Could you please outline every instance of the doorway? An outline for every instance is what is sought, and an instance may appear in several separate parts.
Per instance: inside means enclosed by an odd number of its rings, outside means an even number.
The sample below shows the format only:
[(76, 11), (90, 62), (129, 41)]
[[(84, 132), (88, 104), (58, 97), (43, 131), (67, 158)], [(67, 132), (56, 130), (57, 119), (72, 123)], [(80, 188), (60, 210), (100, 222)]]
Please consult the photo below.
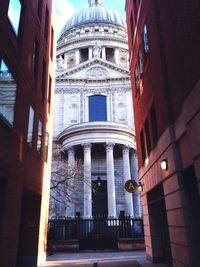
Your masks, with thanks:
[(105, 180), (101, 180), (99, 176), (98, 179), (94, 181), (92, 181), (92, 213), (93, 217), (100, 216), (107, 216), (108, 212), (107, 197), (107, 181)]
[(163, 263), (167, 263), (168, 266), (172, 266), (172, 259), (170, 242), (168, 225), (167, 218), (166, 207), (165, 203), (163, 185), (161, 184), (155, 188), (147, 194), (148, 203), (149, 217), (151, 236), (152, 241), (153, 259), (152, 259), (154, 263), (163, 262)]
[(188, 222), (189, 222), (188, 227), (188, 239), (190, 239), (191, 246), (190, 251), (190, 256), (191, 266), (196, 266), (196, 262), (200, 263), (200, 253), (199, 255), (200, 247), (200, 198), (198, 190), (198, 185), (195, 171), (194, 166), (190, 166), (182, 172), (183, 178), (183, 183), (185, 195), (186, 203), (186, 214), (187, 218), (190, 218)]
[(40, 195), (37, 194), (29, 190), (25, 190), (24, 189), (22, 198), (21, 219), (20, 232), (18, 250), (18, 262), (17, 266), (34, 266), (37, 264), (38, 244), (39, 227), (40, 213), (40, 209), (41, 199)]
[(1, 238), (1, 234), (3, 231), (4, 214), (5, 210), (6, 194), (6, 180), (1, 177), (0, 178), (0, 204), (1, 202), (0, 211), (1, 216), (0, 225), (0, 240)]

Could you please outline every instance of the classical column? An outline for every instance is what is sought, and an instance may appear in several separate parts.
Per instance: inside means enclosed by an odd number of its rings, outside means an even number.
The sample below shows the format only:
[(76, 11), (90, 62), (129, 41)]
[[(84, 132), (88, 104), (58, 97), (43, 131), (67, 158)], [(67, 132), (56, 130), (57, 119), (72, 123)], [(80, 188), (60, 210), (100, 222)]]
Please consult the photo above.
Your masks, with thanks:
[(92, 217), (92, 201), (91, 178), (91, 144), (87, 144), (89, 143), (83, 145), (84, 149), (84, 217), (88, 218), (91, 217)]
[(80, 61), (80, 51), (77, 49), (75, 53), (76, 53), (76, 65), (79, 65)]
[(114, 167), (114, 163), (113, 150), (114, 144), (112, 143), (107, 143), (106, 146), (106, 153), (107, 171), (107, 185), (108, 203), (108, 216), (111, 217), (116, 217), (116, 201), (115, 186)]
[(75, 215), (75, 211), (74, 194), (74, 178), (71, 177), (71, 175), (72, 175), (75, 163), (75, 154), (74, 149), (73, 147), (69, 147), (67, 148), (68, 156), (68, 174), (69, 178), (68, 183), (68, 188), (67, 193), (69, 198), (68, 205), (66, 209), (66, 216), (69, 217), (74, 217)]
[[(123, 157), (123, 166), (124, 184), (125, 184), (127, 180), (130, 180), (131, 178), (130, 162), (129, 155), (129, 147), (125, 146), (124, 145), (122, 149)], [(134, 215), (133, 208), (133, 201), (132, 194), (128, 192), (125, 189), (125, 211), (128, 215), (132, 216)]]
[(89, 47), (89, 60), (92, 59), (92, 47)]
[[(138, 189), (137, 191), (133, 193), (133, 197), (134, 213), (135, 217), (141, 217), (142, 215), (142, 210), (141, 197), (141, 193), (138, 187)], [(138, 183), (139, 183), (138, 170), (138, 163), (137, 154), (135, 150), (132, 150), (131, 155), (132, 178)]]
[(106, 59), (106, 51), (105, 47), (102, 47), (102, 59)]
[(119, 50), (120, 49), (116, 48), (114, 54), (115, 62), (118, 66), (119, 64)]

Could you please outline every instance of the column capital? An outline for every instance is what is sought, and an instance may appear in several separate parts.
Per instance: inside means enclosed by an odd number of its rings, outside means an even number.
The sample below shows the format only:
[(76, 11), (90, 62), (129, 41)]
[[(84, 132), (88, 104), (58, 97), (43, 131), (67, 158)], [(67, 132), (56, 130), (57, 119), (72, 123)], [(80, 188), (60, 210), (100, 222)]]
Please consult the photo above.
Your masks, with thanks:
[(123, 145), (122, 150), (123, 154), (128, 154), (131, 147), (126, 145)]
[(68, 154), (73, 153), (74, 155), (74, 147), (67, 147), (66, 149), (68, 153)]
[(115, 143), (109, 142), (110, 143), (106, 143), (106, 151), (112, 151), (115, 145)]
[(88, 151), (91, 150), (92, 145), (90, 144), (92, 143), (83, 143), (82, 145), (84, 149), (84, 151)]

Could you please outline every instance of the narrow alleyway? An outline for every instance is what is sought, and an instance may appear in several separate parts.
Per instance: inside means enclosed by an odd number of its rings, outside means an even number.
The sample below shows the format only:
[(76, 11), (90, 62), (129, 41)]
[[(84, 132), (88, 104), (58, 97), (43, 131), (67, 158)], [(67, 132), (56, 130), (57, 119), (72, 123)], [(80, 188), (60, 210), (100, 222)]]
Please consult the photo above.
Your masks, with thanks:
[(146, 260), (146, 255), (144, 251), (132, 252), (110, 252), (108, 251), (104, 252), (90, 252), (68, 253), (58, 253), (54, 255), (47, 258), (47, 262), (41, 267), (151, 267), (155, 266), (158, 267), (167, 267), (167, 265), (159, 264), (153, 264)]

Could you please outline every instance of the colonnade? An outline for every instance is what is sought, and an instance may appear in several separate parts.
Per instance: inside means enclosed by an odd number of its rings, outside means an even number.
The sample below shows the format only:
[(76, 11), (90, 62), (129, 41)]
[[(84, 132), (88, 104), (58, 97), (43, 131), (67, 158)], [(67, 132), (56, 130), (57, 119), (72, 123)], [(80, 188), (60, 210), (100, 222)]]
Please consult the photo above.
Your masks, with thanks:
[[(115, 176), (114, 161), (113, 148), (114, 150), (114, 143), (106, 143), (106, 160), (107, 182), (107, 188), (108, 210), (108, 217), (117, 217), (116, 198)], [(91, 152), (92, 144), (88, 143), (83, 144), (84, 158), (84, 166), (83, 170), (84, 180), (84, 188), (83, 193), (84, 191), (83, 201), (84, 199), (83, 208), (83, 214), (84, 218), (88, 218), (92, 217), (92, 193), (91, 186), (92, 188), (91, 169)], [(130, 147), (123, 145), (122, 147), (123, 163), (123, 167), (124, 185), (126, 181), (131, 179), (131, 173), (129, 153)], [(129, 216), (134, 216), (134, 211), (135, 207), (133, 205), (133, 198), (132, 194), (125, 191), (125, 213), (131, 215)], [(69, 171), (75, 159), (74, 147), (67, 148), (68, 154), (68, 161)], [(71, 208), (67, 210), (67, 215), (72, 217), (76, 214), (72, 214), (76, 211), (75, 210), (72, 202)], [(135, 164), (134, 168), (137, 168), (137, 164), (133, 162)], [(137, 161), (137, 155), (135, 159)], [(138, 209), (136, 206), (136, 210)]]

